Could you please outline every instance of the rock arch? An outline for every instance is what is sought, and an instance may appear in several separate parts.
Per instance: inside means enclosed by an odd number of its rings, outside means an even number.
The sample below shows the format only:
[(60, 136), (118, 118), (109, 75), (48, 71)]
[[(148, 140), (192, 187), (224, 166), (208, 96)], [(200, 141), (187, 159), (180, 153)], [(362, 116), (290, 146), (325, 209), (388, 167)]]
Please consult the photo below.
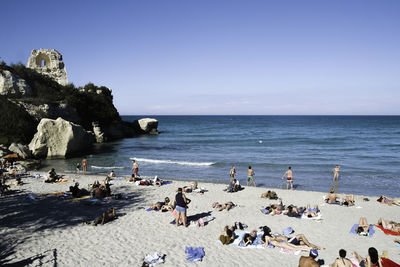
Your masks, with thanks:
[(62, 56), (57, 50), (53, 49), (33, 49), (27, 63), (27, 67), (35, 70), (40, 73), (41, 73), (50, 77), (62, 85), (67, 85), (68, 81), (66, 69), (63, 60)]

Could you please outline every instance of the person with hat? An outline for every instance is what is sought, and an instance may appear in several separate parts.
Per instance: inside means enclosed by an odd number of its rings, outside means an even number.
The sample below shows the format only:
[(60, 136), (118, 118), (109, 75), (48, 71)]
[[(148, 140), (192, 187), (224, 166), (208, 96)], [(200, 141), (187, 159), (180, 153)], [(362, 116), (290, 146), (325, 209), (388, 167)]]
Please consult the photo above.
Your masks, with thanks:
[(320, 264), (315, 260), (318, 256), (318, 250), (314, 249), (311, 249), (308, 257), (304, 256), (301, 256), (299, 262), (299, 267), (309, 267), (320, 266)]

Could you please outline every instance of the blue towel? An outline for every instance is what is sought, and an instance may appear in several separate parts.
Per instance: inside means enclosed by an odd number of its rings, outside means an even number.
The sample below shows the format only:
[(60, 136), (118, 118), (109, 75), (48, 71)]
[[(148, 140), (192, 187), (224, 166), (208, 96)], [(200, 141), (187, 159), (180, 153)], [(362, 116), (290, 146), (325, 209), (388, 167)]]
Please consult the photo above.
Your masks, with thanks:
[(400, 247), (400, 244), (399, 243), (395, 243), (396, 246), (399, 247)]
[(257, 234), (257, 236), (255, 240), (254, 239), (253, 243), (246, 246), (245, 246), (243, 242), (243, 238), (245, 233), (244, 232), (241, 236), (241, 240), (238, 245), (240, 247), (247, 247), (254, 246), (263, 245), (262, 241), (261, 240), (262, 234)]
[(204, 247), (196, 247), (186, 246), (185, 253), (186, 251), (186, 258), (188, 262), (190, 262), (201, 261), (204, 256), (205, 256)]
[(163, 187), (163, 185), (172, 184), (172, 181), (164, 181), (162, 185)]
[[(358, 225), (359, 224), (354, 224), (350, 231), (350, 233), (355, 234), (357, 234), (356, 229), (357, 231)], [(372, 225), (370, 225), (369, 228), (369, 235), (367, 236), (372, 237), (374, 235), (375, 231)]]
[(265, 209), (261, 209), (260, 211), (265, 214), (268, 214), (269, 212), (269, 210)]
[(160, 210), (152, 210), (151, 208), (147, 208), (149, 209), (146, 209), (146, 211), (154, 211), (158, 212)]

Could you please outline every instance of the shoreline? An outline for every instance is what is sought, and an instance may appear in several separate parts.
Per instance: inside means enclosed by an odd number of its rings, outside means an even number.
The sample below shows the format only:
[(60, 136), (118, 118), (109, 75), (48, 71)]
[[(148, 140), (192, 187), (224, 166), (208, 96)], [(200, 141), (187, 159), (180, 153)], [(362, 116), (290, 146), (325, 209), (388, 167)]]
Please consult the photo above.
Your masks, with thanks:
[[(190, 226), (186, 228), (169, 224), (174, 218), (170, 212), (149, 212), (145, 211), (150, 205), (167, 197), (174, 199), (176, 189), (192, 182), (171, 179), (173, 183), (161, 186), (138, 186), (125, 180), (114, 180), (111, 187), (112, 193), (120, 193), (129, 196), (128, 200), (115, 200), (99, 205), (87, 205), (82, 202), (66, 202), (53, 196), (41, 197), (36, 200), (26, 199), (26, 195), (67, 191), (75, 178), (82, 188), (102, 176), (82, 174), (63, 184), (43, 184), (43, 179), (31, 178), (24, 178), (25, 185), (17, 188), (22, 191), (15, 196), (4, 196), (0, 202), (1, 214), (1, 233), (6, 243), (12, 240), (24, 241), (23, 243), (15, 242), (15, 251), (11, 254), (14, 258), (11, 262), (19, 261), (45, 252), (46, 258), (54, 260), (54, 249), (57, 250), (57, 263), (61, 265), (99, 264), (124, 266), (141, 264), (145, 255), (158, 251), (167, 255), (165, 264), (159, 266), (191, 266), (185, 259), (185, 246), (202, 246), (205, 250), (205, 256), (202, 263), (206, 266), (242, 266), (247, 263), (255, 266), (268, 265), (297, 266), (300, 255), (307, 255), (306, 251), (296, 255), (281, 253), (278, 248), (262, 248), (258, 249), (242, 248), (232, 245), (224, 246), (216, 241), (226, 225), (233, 225), (237, 220), (248, 225), (247, 232), (267, 224), (273, 232), (280, 232), (289, 225), (295, 230), (295, 234), (304, 233), (311, 243), (327, 248), (320, 251), (318, 259), (324, 259), (326, 265), (333, 263), (341, 248), (346, 249), (348, 258), (353, 250), (366, 257), (368, 247), (375, 246), (380, 254), (387, 249), (389, 257), (396, 262), (400, 262), (400, 249), (393, 244), (394, 237), (385, 235), (376, 227), (374, 237), (365, 237), (349, 234), (352, 225), (358, 223), (359, 217), (366, 217), (370, 224), (375, 224), (380, 217), (400, 222), (400, 207), (383, 205), (377, 202), (374, 196), (355, 195), (356, 206), (348, 207), (324, 204), (322, 200), (323, 192), (279, 189), (273, 189), (286, 205), (292, 204), (301, 206), (318, 204), (323, 216), (320, 222), (304, 219), (291, 218), (283, 215), (273, 216), (261, 214), (260, 209), (278, 201), (263, 199), (259, 196), (268, 188), (247, 186), (244, 190), (234, 193), (227, 193), (222, 191), (227, 185), (199, 181), (199, 186), (209, 190), (202, 195), (194, 193), (186, 194), (192, 201), (187, 212), (189, 216), (200, 214), (209, 214), (216, 218), (204, 227)], [(110, 206), (116, 207), (118, 218), (112, 222), (94, 227), (82, 224), (83, 221), (93, 219)], [(229, 211), (218, 212), (211, 207), (212, 202), (223, 202), (232, 201), (238, 206)], [(18, 204), (13, 208), (7, 207), (11, 203)], [(365, 197), (371, 198), (368, 202), (361, 200)], [(103, 258), (104, 251), (110, 252)], [(32, 215), (32, 208), (37, 212)]]

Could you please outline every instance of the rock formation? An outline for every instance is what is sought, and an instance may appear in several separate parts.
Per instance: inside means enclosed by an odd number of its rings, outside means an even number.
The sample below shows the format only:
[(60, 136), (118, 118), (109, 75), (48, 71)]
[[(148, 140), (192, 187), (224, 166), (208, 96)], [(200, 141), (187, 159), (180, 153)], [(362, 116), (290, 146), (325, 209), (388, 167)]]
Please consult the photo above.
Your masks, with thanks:
[(32, 90), (25, 80), (21, 78), (7, 70), (0, 70), (0, 95), (11, 96), (21, 97), (22, 96), (29, 96), (32, 94)]
[(28, 146), (20, 144), (14, 143), (12, 143), (8, 149), (8, 150), (17, 154), (23, 159), (27, 159), (31, 157), (31, 152), (28, 147)]
[(85, 131), (84, 128), (79, 125), (72, 123), (61, 118), (56, 119), (58, 120), (42, 119), (37, 127), (37, 131), (28, 147), (32, 152), (34, 156), (41, 158), (63, 158), (81, 153), (90, 147), (94, 141), (93, 133)]
[(41, 73), (50, 77), (62, 85), (67, 85), (68, 83), (66, 68), (65, 67), (62, 56), (57, 50), (53, 49), (38, 49), (40, 50), (33, 49), (27, 63), (27, 67), (35, 70), (40, 73)]
[(158, 124), (158, 120), (157, 120), (153, 118), (144, 118), (137, 121), (137, 123), (140, 128), (139, 130), (143, 133), (158, 134), (158, 129), (157, 131)]
[(101, 128), (97, 122), (93, 122), (92, 124), (93, 126), (93, 130), (95, 137), (97, 143), (102, 143), (106, 141), (106, 137), (105, 137), (104, 133)]

